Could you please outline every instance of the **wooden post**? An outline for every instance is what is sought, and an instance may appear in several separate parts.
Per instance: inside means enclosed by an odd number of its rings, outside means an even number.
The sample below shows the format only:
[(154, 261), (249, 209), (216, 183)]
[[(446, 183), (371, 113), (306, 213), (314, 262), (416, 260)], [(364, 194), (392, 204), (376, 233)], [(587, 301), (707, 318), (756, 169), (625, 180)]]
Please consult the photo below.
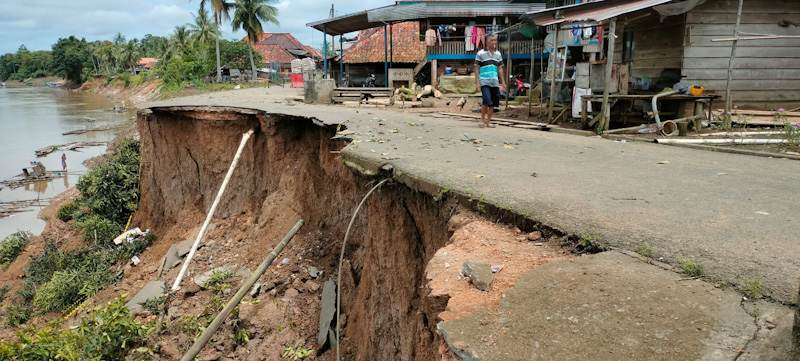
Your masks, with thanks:
[[(738, 40), (733, 40), (732, 44), (731, 55), (729, 61), (726, 89), (724, 124), (728, 128), (731, 124), (731, 116), (729, 115), (732, 109), (731, 86), (733, 67), (735, 61), (737, 48)], [(743, 4), (743, 0), (739, 0), (738, 10), (736, 23), (734, 31), (734, 39), (738, 39), (739, 35), (739, 30), (741, 21)]]
[(558, 42), (559, 30), (560, 24), (556, 24), (555, 28), (553, 44), (553, 50), (550, 55), (552, 59), (552, 77), (550, 93), (550, 99), (548, 109), (549, 114), (548, 117), (548, 123), (552, 121), (555, 103), (556, 73), (556, 62), (558, 57), (556, 54), (559, 52), (558, 47)]
[(531, 87), (528, 91), (528, 117), (531, 117), (532, 109), (532, 97), (533, 89), (532, 89), (534, 81), (533, 82), (534, 70), (535, 58), (534, 47), (535, 41), (533, 36), (531, 39), (531, 46), (530, 50), (531, 54), (531, 59), (529, 77), (529, 83)]
[(604, 87), (601, 116), (603, 117), (601, 125), (601, 130), (608, 130), (610, 123), (610, 110), (609, 101), (610, 85), (612, 80), (612, 76), (615, 46), (616, 18), (611, 19), (607, 44), (608, 44), (608, 54), (606, 58), (607, 63), (606, 64)]
[(432, 72), (431, 77), (431, 83), (433, 87), (438, 88), (437, 78), (438, 74), (438, 61), (437, 59), (433, 59), (431, 68)]
[(508, 64), (507, 70), (503, 75), (507, 78), (502, 80), (506, 85), (506, 109), (508, 109), (509, 100), (510, 96), (510, 89), (512, 85), (508, 83), (510, 76), (509, 76), (512, 72), (512, 59), (511, 38), (511, 30), (506, 33), (507, 38), (508, 52), (507, 54), (508, 58), (507, 64)]

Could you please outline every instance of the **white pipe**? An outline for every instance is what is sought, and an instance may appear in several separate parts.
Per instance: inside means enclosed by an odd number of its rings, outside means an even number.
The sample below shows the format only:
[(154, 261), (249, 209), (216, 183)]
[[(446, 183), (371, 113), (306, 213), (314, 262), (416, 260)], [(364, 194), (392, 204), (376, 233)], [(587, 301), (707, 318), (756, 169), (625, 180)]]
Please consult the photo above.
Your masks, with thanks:
[(712, 133), (700, 134), (700, 136), (740, 136), (748, 136), (773, 135), (786, 134), (786, 131), (761, 131), (757, 132), (718, 132)]
[(674, 91), (667, 92), (663, 92), (656, 95), (652, 98), (652, 107), (657, 127), (660, 131), (662, 129), (662, 125), (660, 119), (658, 108), (658, 99), (662, 97), (676, 94), (681, 92), (678, 90), (672, 90)]
[(251, 130), (243, 135), (241, 142), (230, 167), (214, 201), (210, 209), (198, 235), (170, 291), (177, 291), (181, 282), (196, 251), (200, 242), (204, 236), (221, 198), (233, 174), (247, 141), (254, 132), (254, 130)]
[(738, 139), (734, 138), (718, 139), (696, 139), (674, 138), (664, 139), (655, 139), (655, 143), (664, 144), (747, 144), (751, 145), (768, 144), (784, 144), (789, 142), (785, 139)]

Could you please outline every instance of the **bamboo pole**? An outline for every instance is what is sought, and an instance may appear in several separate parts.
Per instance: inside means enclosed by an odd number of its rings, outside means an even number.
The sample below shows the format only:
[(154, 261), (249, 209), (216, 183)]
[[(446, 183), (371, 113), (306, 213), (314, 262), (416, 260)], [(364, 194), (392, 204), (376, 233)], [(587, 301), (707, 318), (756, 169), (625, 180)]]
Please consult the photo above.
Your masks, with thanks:
[(509, 101), (511, 90), (511, 84), (506, 81), (510, 80), (509, 74), (513, 74), (512, 65), (512, 56), (513, 52), (511, 48), (511, 31), (508, 31), (506, 35), (507, 36), (508, 54), (508, 66), (507, 71), (503, 75), (508, 79), (503, 79), (501, 84), (504, 83), (506, 84), (506, 101), (505, 108), (508, 109)]
[(244, 297), (263, 274), (268, 267), (304, 224), (304, 220), (300, 219), (284, 238), (273, 250), (261, 264), (255, 272), (250, 275), (236, 294), (229, 301), (220, 313), (214, 319), (197, 340), (181, 359), (183, 361), (193, 361), (207, 342), (208, 342), (235, 307), (237, 307)]
[(800, 35), (767, 35), (763, 36), (742, 37), (730, 38), (712, 39), (711, 42), (718, 42), (733, 41), (733, 42), (745, 40), (758, 40), (781, 39), (800, 39)]
[(532, 102), (533, 84), (535, 57), (534, 49), (535, 39), (532, 35), (531, 40), (531, 60), (529, 76), (529, 81), (530, 87), (528, 90), (528, 117), (531, 117), (532, 109)]
[(251, 130), (243, 134), (241, 142), (222, 184), (197, 237), (189, 253), (186, 258), (180, 271), (171, 289), (173, 292), (178, 290), (181, 282), (196, 251), (200, 242), (203, 238), (224, 192), (232, 176), (246, 144), (251, 135), (255, 132)]
[(549, 102), (548, 111), (549, 114), (547, 123), (550, 123), (553, 117), (554, 108), (555, 104), (555, 100), (556, 74), (556, 63), (558, 56), (555, 54), (558, 54), (558, 46), (559, 26), (557, 25), (554, 32), (553, 50), (550, 54), (552, 61), (552, 76)]
[(742, 13), (743, 5), (743, 0), (739, 0), (736, 24), (734, 31), (734, 39), (732, 45), (728, 69), (725, 96), (725, 105), (724, 126), (731, 126), (731, 118), (730, 113), (732, 109), (731, 86), (733, 71), (733, 66), (735, 61), (738, 42)]

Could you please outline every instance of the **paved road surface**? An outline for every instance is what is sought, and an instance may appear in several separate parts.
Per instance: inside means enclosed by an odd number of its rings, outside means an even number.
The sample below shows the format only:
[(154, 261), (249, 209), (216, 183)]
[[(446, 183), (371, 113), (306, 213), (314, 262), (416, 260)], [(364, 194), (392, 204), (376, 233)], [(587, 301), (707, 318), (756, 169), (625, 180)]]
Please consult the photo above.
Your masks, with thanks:
[(794, 303), (800, 275), (800, 240), (797, 218), (800, 214), (800, 162), (796, 161), (701, 151), (653, 144), (616, 142), (604, 139), (511, 128), (480, 129), (475, 122), (423, 117), (418, 114), (363, 108), (356, 109), (337, 106), (304, 105), (286, 100), (288, 90), (275, 88), (231, 91), (146, 104), (142, 107), (169, 106), (224, 106), (259, 109), (269, 113), (311, 117), (328, 124), (346, 123), (348, 129), (355, 131), (354, 142), (345, 149), (344, 155), (393, 165), (395, 170), (441, 185), (496, 205), (508, 206), (549, 226), (575, 234), (592, 233), (615, 247), (631, 250), (643, 243), (651, 245), (656, 255), (675, 265), (680, 257), (691, 257), (704, 264), (706, 272), (713, 279), (741, 285), (746, 278), (763, 277), (762, 284), (768, 295), (781, 302)]

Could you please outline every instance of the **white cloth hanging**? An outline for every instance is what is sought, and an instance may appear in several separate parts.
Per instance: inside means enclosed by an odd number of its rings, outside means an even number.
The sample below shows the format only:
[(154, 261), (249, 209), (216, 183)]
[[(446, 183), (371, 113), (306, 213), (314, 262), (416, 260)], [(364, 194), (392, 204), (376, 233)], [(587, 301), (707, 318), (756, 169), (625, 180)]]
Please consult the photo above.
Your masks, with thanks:
[(473, 40), (472, 34), (473, 26), (465, 26), (464, 30), (465, 36), (465, 50), (468, 51), (473, 51), (475, 50), (475, 46)]

